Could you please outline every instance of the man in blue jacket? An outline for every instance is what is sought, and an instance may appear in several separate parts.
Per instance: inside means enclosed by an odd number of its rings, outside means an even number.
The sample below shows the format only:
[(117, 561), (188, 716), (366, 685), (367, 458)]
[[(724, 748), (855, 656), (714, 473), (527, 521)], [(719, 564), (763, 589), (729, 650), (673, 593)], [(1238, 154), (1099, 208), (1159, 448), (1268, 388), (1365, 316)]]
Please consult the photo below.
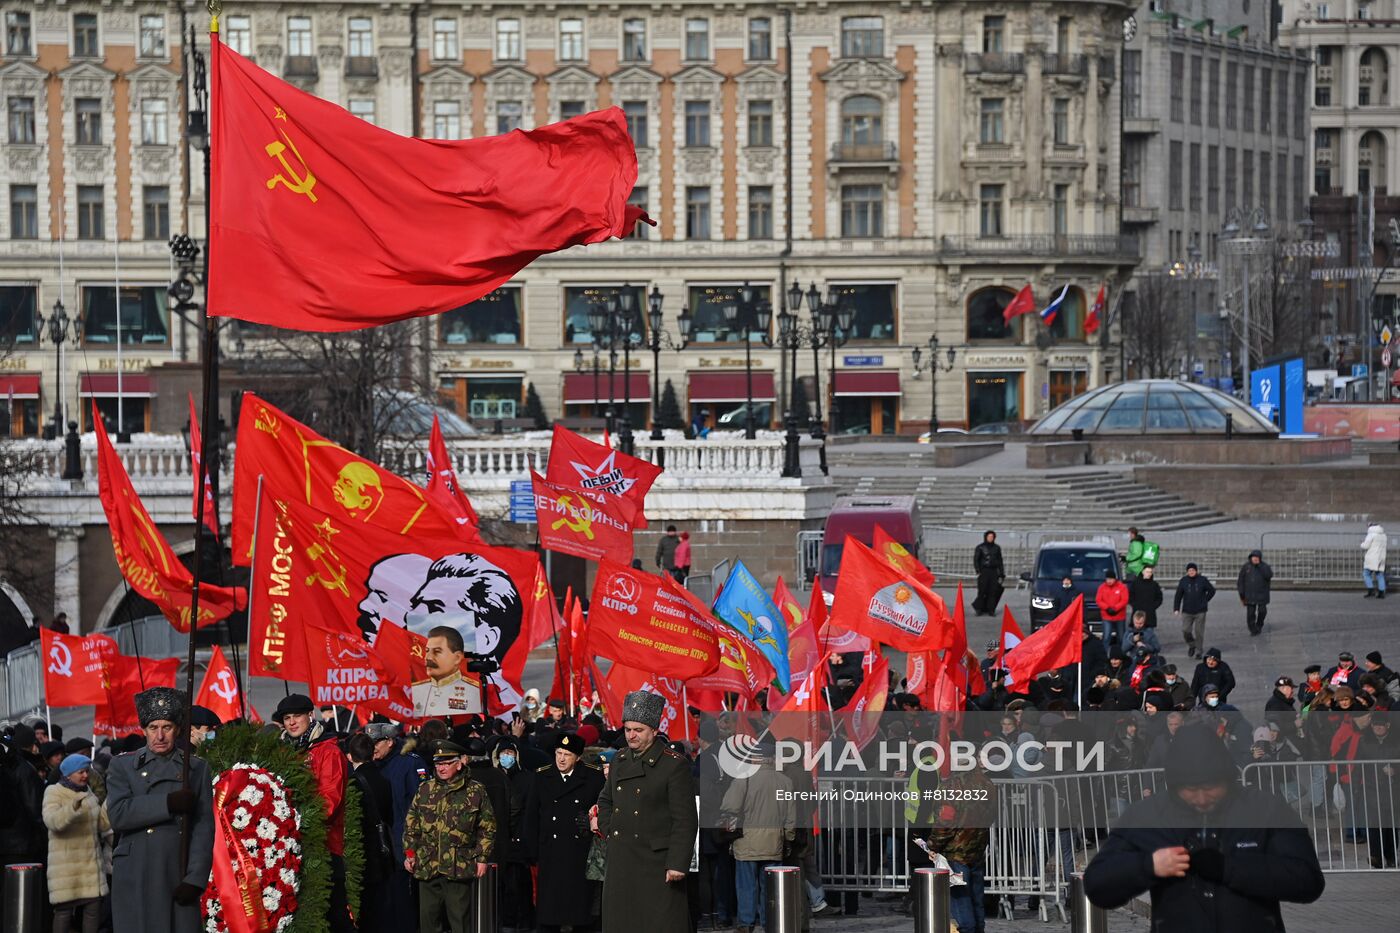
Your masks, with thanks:
[(1226, 747), (1210, 727), (1182, 726), (1171, 743), (1166, 767), (1167, 793), (1151, 795), (1126, 811), (1085, 871), (1085, 890), (1092, 903), (1105, 908), (1117, 908), (1143, 892), (1151, 892), (1152, 929), (1206, 933), (1265, 930), (1284, 931), (1279, 902), (1311, 903), (1320, 897), (1326, 884), (1308, 831), (1281, 797), (1238, 784), (1238, 772)]

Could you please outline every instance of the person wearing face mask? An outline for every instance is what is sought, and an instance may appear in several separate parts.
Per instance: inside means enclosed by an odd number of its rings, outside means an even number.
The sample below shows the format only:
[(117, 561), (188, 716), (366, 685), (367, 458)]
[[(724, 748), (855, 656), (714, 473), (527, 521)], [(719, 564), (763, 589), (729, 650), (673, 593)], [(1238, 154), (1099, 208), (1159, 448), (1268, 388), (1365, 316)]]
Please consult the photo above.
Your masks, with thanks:
[(520, 714), (523, 720), (528, 723), (532, 723), (538, 720), (543, 712), (539, 688), (530, 688), (526, 692), (521, 705)]
[(1173, 709), (1182, 710), (1190, 709), (1193, 704), (1193, 700), (1189, 685), (1180, 677), (1176, 664), (1168, 664), (1163, 667), (1164, 683), (1161, 689), (1168, 694)]
[(1070, 608), (1078, 594), (1075, 589), (1073, 579), (1066, 575), (1062, 580), (1060, 589), (1052, 596), (1054, 604), (1053, 610), (1056, 616), (1061, 614)]
[(576, 733), (569, 732), (558, 735), (553, 752), (554, 763), (540, 768), (534, 773), (524, 810), (524, 841), (529, 857), (537, 862), (539, 890), (549, 894), (537, 906), (538, 930), (552, 932), (568, 926), (581, 933), (592, 929), (595, 882), (586, 879), (585, 870), (592, 837), (589, 814), (605, 784), (602, 771), (580, 761), (586, 746)]
[(501, 908), (502, 931), (533, 930), (535, 925), (534, 901), (527, 849), (524, 839), (524, 812), (533, 776), (521, 766), (519, 746), (516, 740), (508, 737), (498, 741), (493, 752), (494, 764), (505, 778), (509, 792), (509, 824), (499, 818), (498, 857), (501, 864)]
[(1192, 695), (1199, 697), (1203, 695), (1204, 688), (1208, 685), (1218, 686), (1222, 701), (1227, 700), (1236, 683), (1231, 667), (1223, 660), (1220, 649), (1212, 647), (1206, 651), (1203, 659), (1196, 667), (1191, 684)]

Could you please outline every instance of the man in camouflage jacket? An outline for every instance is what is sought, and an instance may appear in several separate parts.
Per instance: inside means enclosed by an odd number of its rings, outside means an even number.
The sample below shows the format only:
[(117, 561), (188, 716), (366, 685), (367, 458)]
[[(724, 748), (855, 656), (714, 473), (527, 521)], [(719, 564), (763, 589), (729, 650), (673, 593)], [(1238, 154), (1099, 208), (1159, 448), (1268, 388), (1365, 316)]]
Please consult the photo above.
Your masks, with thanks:
[(419, 880), (419, 930), (438, 931), (444, 919), (451, 933), (468, 933), (476, 880), (484, 875), (494, 846), (497, 824), (484, 786), (463, 775), (465, 749), (446, 741), (438, 744), (433, 754), (435, 780), (421, 784), (406, 815), (403, 843), (405, 856), (404, 867)]

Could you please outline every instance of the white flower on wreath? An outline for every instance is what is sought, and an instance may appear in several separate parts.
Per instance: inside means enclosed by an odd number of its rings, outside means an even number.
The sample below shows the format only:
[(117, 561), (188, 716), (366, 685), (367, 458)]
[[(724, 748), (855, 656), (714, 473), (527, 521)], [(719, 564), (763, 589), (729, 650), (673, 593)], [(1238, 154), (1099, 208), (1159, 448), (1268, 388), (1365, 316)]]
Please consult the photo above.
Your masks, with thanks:
[(231, 822), (232, 827), (236, 830), (242, 831), (250, 824), (252, 817), (250, 811), (243, 807), (239, 807), (235, 809)]
[(269, 847), (264, 850), (263, 860), (265, 869), (269, 871), (273, 870), (281, 860), (281, 852), (275, 847)]
[(269, 912), (276, 912), (282, 896), (280, 891), (275, 887), (269, 886), (264, 889), (263, 896), (263, 902), (265, 909)]
[(255, 854), (259, 851), (259, 846), (257, 840), (253, 838), (245, 838), (240, 840), (245, 848), (250, 853)]
[(283, 822), (292, 816), (292, 810), (283, 797), (274, 798), (273, 807), (273, 815)]
[(276, 824), (270, 819), (263, 817), (259, 821), (256, 831), (256, 835), (260, 838), (268, 842), (275, 840), (278, 835), (278, 829)]
[(295, 914), (288, 914), (280, 919), (276, 928), (277, 933), (283, 933), (290, 928), (295, 919)]
[(237, 799), (255, 807), (261, 804), (266, 795), (264, 791), (254, 786), (250, 783), (242, 789)]
[(279, 876), (283, 884), (293, 891), (297, 890), (298, 886), (298, 878), (296, 872), (289, 868), (284, 867), (279, 870)]

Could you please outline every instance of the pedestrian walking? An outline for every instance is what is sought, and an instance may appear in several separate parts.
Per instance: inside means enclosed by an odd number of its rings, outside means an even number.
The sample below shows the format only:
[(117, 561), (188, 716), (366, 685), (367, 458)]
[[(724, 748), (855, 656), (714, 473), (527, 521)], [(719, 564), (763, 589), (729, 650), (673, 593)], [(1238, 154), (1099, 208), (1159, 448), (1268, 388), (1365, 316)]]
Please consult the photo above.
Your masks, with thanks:
[(696, 789), (689, 761), (656, 739), (666, 700), (657, 694), (637, 690), (625, 696), (622, 717), (627, 749), (620, 751), (611, 764), (608, 780), (598, 799), (598, 823), (608, 843), (607, 870), (602, 899), (602, 933), (631, 933), (642, 922), (649, 933), (691, 933), (686, 882), (697, 835)]
[[(111, 827), (120, 836), (112, 860), (112, 916), (114, 933), (196, 933), (203, 929), (199, 900), (211, 874), (213, 845), (212, 783), (206, 762), (196, 756), (190, 756), (188, 787), (181, 782), (187, 752), (177, 747), (177, 736), (186, 718), (188, 698), (182, 691), (158, 686), (135, 695), (135, 709), (146, 740), (143, 748), (114, 757), (107, 769), (108, 796), (106, 805)], [(181, 823), (188, 821), (188, 859), (181, 864)]]
[(1187, 646), (1189, 658), (1198, 658), (1202, 656), (1208, 606), (1216, 591), (1210, 580), (1200, 573), (1197, 564), (1193, 562), (1187, 564), (1185, 573), (1178, 583), (1173, 599), (1173, 613), (1181, 619), (1183, 636)]
[(1124, 556), (1124, 569), (1129, 579), (1137, 577), (1145, 566), (1155, 565), (1157, 558), (1157, 550), (1155, 544), (1149, 547), (1149, 543), (1136, 527), (1128, 527), (1129, 542), (1127, 550)]
[(1237, 683), (1229, 664), (1224, 662), (1221, 651), (1217, 648), (1213, 647), (1206, 651), (1202, 660), (1195, 669), (1191, 684), (1192, 695), (1197, 699), (1201, 698), (1205, 687), (1213, 685), (1219, 687), (1221, 702), (1226, 701)]
[(691, 571), (691, 551), (690, 532), (680, 532), (680, 540), (675, 553), (675, 577), (680, 584), (684, 585)]
[(676, 525), (666, 525), (665, 532), (658, 542), (655, 556), (656, 566), (661, 572), (669, 574), (674, 578), (677, 565), (676, 560), (677, 550), (680, 544), (680, 540)]
[(1005, 568), (1001, 548), (996, 542), (996, 531), (989, 530), (984, 533), (983, 541), (974, 549), (974, 569), (977, 579), (977, 594), (972, 604), (975, 614), (979, 616), (990, 616), (994, 615), (1004, 591)]
[(54, 933), (68, 933), (75, 917), (81, 917), (81, 933), (98, 933), (101, 899), (108, 893), (107, 864), (110, 859), (113, 834), (106, 812), (90, 788), (91, 760), (88, 756), (74, 753), (64, 758), (60, 765), (60, 779), (44, 791), (42, 816), (48, 832), (48, 858), (46, 868), (49, 896), (54, 912)]
[(444, 924), (453, 933), (468, 933), (477, 880), (484, 876), (494, 848), (496, 823), (486, 791), (478, 782), (468, 780), (464, 774), (466, 749), (444, 740), (433, 749), (434, 779), (421, 784), (407, 813), (403, 843), (405, 856), (404, 867), (419, 880), (419, 930), (429, 933), (440, 930)]
[(1246, 621), (1251, 636), (1256, 636), (1262, 632), (1270, 600), (1272, 569), (1262, 558), (1262, 552), (1258, 550), (1250, 551), (1249, 557), (1241, 569), (1237, 581), (1237, 589), (1242, 605), (1246, 607)]
[(759, 768), (755, 773), (737, 779), (726, 789), (721, 805), (721, 822), (743, 832), (732, 844), (734, 861), (738, 909), (736, 933), (751, 933), (756, 925), (767, 928), (764, 875), (765, 868), (778, 863), (795, 838), (795, 809), (792, 797), (792, 784), (788, 777), (776, 770), (773, 763), (774, 747), (769, 739), (758, 744), (752, 760)]
[(541, 897), (535, 914), (539, 932), (551, 933), (570, 926), (577, 933), (593, 930), (595, 884), (584, 875), (593, 837), (590, 828), (589, 812), (596, 802), (605, 782), (602, 770), (580, 761), (587, 744), (577, 733), (560, 734), (553, 748), (553, 763), (535, 770), (524, 807), (524, 840), (528, 857), (538, 865), (538, 887), (546, 896)]
[(1157, 610), (1162, 606), (1164, 599), (1162, 587), (1154, 578), (1155, 568), (1151, 566), (1144, 566), (1140, 575), (1128, 583), (1130, 609), (1134, 615), (1140, 611), (1144, 614), (1147, 627), (1155, 629), (1157, 625)]
[(1363, 581), (1367, 589), (1366, 598), (1385, 598), (1386, 590), (1386, 579), (1387, 535), (1382, 525), (1378, 522), (1371, 522), (1361, 546), (1365, 553), (1363, 563)]
[(1129, 600), (1128, 589), (1118, 578), (1114, 570), (1107, 570), (1104, 581), (1097, 589), (1095, 599), (1102, 621), (1104, 641), (1110, 647), (1120, 644), (1125, 626), (1127, 605)]

